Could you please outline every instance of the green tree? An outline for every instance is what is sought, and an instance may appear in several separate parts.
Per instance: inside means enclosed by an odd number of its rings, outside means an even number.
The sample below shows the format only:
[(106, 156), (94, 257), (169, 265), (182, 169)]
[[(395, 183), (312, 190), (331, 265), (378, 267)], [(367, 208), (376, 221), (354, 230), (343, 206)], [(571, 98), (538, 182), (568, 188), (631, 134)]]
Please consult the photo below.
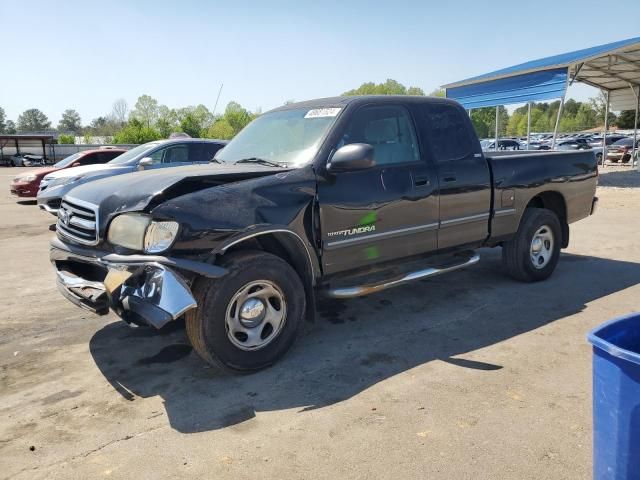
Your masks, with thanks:
[(1, 106), (0, 109), (0, 133), (5, 133), (6, 129), (6, 115), (4, 110)]
[(122, 125), (111, 116), (101, 116), (92, 120), (89, 126), (84, 129), (84, 133), (90, 136), (98, 136), (109, 137), (113, 136), (116, 132), (122, 128)]
[(206, 106), (200, 104), (196, 106), (190, 106), (179, 109), (176, 113), (180, 126), (180, 130), (188, 134), (193, 137), (197, 137), (207, 133), (206, 132), (213, 122), (214, 120), (213, 116)]
[(60, 134), (58, 138), (58, 143), (61, 144), (75, 144), (75, 136), (71, 134)]
[(579, 130), (584, 130), (593, 128), (597, 125), (596, 112), (589, 104), (585, 103), (581, 103), (579, 107), (575, 117), (576, 127)]
[(496, 135), (495, 133), (490, 131), (490, 125), (495, 123), (495, 108), (489, 107), (473, 109), (470, 117), (475, 130), (479, 138), (485, 138)]
[(232, 101), (227, 104), (223, 117), (234, 130), (234, 135), (240, 131), (254, 118), (252, 114), (235, 101)]
[(618, 128), (625, 129), (633, 129), (635, 121), (635, 110), (626, 110), (619, 113), (616, 124)]
[(170, 134), (179, 130), (179, 122), (177, 114), (175, 110), (170, 108), (165, 105), (160, 105), (158, 108), (158, 117), (156, 121), (155, 126), (162, 138), (168, 138)]
[(376, 84), (373, 82), (368, 82), (364, 83), (357, 88), (343, 93), (344, 96), (365, 95), (424, 95), (423, 90), (417, 87), (406, 87), (395, 80), (391, 79), (387, 79), (384, 83)]
[(531, 117), (531, 130), (534, 132), (548, 132), (552, 130), (551, 123), (547, 114), (542, 108), (532, 108)]
[(146, 124), (135, 118), (129, 119), (129, 123), (114, 135), (113, 141), (117, 144), (141, 144), (160, 139), (161, 137), (159, 132), (155, 128), (146, 126)]
[(149, 128), (154, 125), (158, 117), (158, 101), (150, 96), (148, 95), (142, 95), (137, 100), (133, 110), (131, 112), (130, 117), (139, 121)]
[(17, 133), (17, 129), (15, 123), (11, 120), (7, 120), (6, 123), (5, 128), (5, 132), (3, 133), (10, 134), (15, 134)]
[[(526, 114), (523, 114), (515, 110), (509, 118), (506, 129), (506, 134), (510, 136), (520, 136), (526, 134)], [(524, 129), (523, 126), (523, 119), (524, 121)]]
[(250, 112), (235, 101), (231, 101), (227, 105), (223, 114), (207, 127), (206, 124), (201, 133), (208, 138), (231, 139), (258, 115)]
[(45, 114), (38, 109), (34, 108), (25, 111), (18, 117), (17, 128), (18, 132), (34, 132), (47, 130), (51, 128), (51, 123)]
[[(495, 138), (495, 132), (496, 107), (485, 107), (483, 108), (473, 109), (471, 113), (471, 120), (475, 130), (479, 138)], [(509, 122), (509, 114), (504, 106), (499, 106), (499, 136), (505, 136)]]
[(58, 125), (58, 130), (64, 132), (69, 132), (76, 133), (81, 130), (81, 118), (78, 112), (72, 109), (68, 109), (63, 112), (60, 121)]
[(213, 123), (209, 128), (206, 135), (208, 138), (223, 139), (231, 139), (236, 134), (233, 128), (226, 119), (220, 118)]
[(203, 129), (201, 123), (193, 112), (188, 112), (180, 122), (180, 129), (185, 133), (194, 138), (199, 137), (201, 132)]
[[(607, 98), (603, 92), (599, 92), (597, 96), (589, 99), (590, 104), (592, 108), (596, 114), (596, 119), (597, 125), (604, 126), (604, 120), (606, 108)], [(616, 122), (616, 117), (613, 112), (609, 111), (608, 121), (610, 125)]]
[[(445, 97), (445, 90), (441, 88), (436, 88), (429, 93), (428, 96), (435, 97)], [(410, 90), (415, 87), (412, 87), (408, 90)], [(424, 95), (424, 93), (420, 94), (423, 95)], [(410, 95), (413, 93), (409, 93)], [(418, 89), (418, 90), (422, 91), (419, 89)]]

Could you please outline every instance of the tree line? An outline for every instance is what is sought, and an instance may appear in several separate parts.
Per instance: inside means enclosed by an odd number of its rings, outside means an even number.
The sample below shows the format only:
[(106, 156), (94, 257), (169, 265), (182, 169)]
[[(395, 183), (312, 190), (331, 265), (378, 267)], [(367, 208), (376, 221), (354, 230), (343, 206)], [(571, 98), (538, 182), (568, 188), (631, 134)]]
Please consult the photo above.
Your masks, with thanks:
[[(114, 143), (137, 144), (168, 137), (173, 133), (183, 132), (193, 137), (228, 139), (232, 138), (253, 119), (260, 115), (260, 111), (252, 112), (233, 101), (229, 102), (222, 114), (214, 114), (204, 105), (170, 108), (148, 95), (141, 95), (131, 110), (124, 99), (116, 99), (109, 114), (95, 118), (87, 125), (83, 126), (79, 113), (73, 109), (65, 109), (57, 126), (60, 143), (72, 143), (76, 136), (84, 136), (85, 143), (91, 143), (91, 137), (101, 136)], [(564, 104), (558, 131), (566, 133), (581, 131), (604, 125), (606, 98), (601, 94), (585, 102), (568, 99)], [(14, 134), (18, 133), (52, 131), (52, 123), (43, 112), (35, 108), (24, 111), (15, 122), (6, 118), (5, 112), (0, 106), (0, 133)], [(413, 86), (406, 87), (392, 78), (381, 83), (367, 82), (342, 94), (346, 96), (375, 94), (380, 95), (426, 95), (421, 88)], [(560, 101), (531, 103), (531, 132), (550, 132), (554, 129)], [(522, 136), (526, 134), (528, 105), (516, 108), (511, 114), (503, 107), (498, 107), (500, 136)], [(480, 138), (495, 136), (496, 107), (472, 109), (470, 114), (473, 125)], [(635, 111), (622, 111), (618, 115), (609, 112), (609, 124), (622, 129), (634, 128)], [(436, 89), (428, 95), (444, 97), (443, 89)]]
[(91, 143), (92, 137), (106, 137), (107, 141), (119, 144), (137, 144), (168, 137), (173, 133), (186, 133), (192, 137), (230, 139), (261, 112), (251, 112), (234, 101), (228, 103), (223, 113), (215, 116), (205, 105), (190, 106), (179, 108), (170, 108), (148, 95), (141, 95), (130, 111), (127, 102), (123, 99), (119, 99), (114, 102), (110, 113), (93, 119), (88, 125), (83, 125), (79, 113), (73, 109), (64, 110), (56, 129), (52, 128), (52, 123), (43, 112), (35, 108), (29, 109), (20, 114), (16, 122), (6, 119), (5, 111), (0, 106), (0, 133), (11, 134), (58, 131), (60, 143), (73, 143), (76, 136), (84, 136), (85, 143)]

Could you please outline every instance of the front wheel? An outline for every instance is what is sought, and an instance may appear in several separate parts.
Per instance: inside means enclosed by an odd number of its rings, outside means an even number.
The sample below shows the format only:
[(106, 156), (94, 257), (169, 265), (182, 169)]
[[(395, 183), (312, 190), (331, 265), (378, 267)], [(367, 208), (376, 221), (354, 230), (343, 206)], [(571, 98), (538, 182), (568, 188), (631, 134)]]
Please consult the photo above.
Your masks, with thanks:
[(509, 275), (518, 280), (528, 282), (532, 282), (544, 280), (552, 274), (558, 262), (562, 240), (562, 232), (560, 222), (556, 214), (549, 210), (537, 208), (526, 209), (515, 237), (511, 240), (503, 244), (502, 253), (503, 264)]
[(280, 257), (265, 252), (240, 252), (229, 255), (222, 263), (229, 271), (223, 278), (215, 280), (199, 278), (192, 289), (199, 307), (186, 313), (186, 326), (187, 334), (196, 352), (208, 363), (238, 371), (255, 371), (269, 366), (286, 353), (296, 339), (305, 311), (305, 297), (304, 288), (296, 271)]
[(598, 153), (597, 152), (596, 157), (597, 164), (602, 165), (603, 163), (602, 161), (603, 157), (602, 153)]

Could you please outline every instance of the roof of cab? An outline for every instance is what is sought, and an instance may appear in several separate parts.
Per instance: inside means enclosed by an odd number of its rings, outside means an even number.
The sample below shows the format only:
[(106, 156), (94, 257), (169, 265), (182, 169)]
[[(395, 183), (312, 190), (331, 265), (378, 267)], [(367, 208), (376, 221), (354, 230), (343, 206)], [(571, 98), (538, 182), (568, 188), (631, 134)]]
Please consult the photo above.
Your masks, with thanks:
[(272, 111), (280, 111), (293, 109), (316, 108), (342, 108), (354, 103), (374, 103), (378, 102), (383, 103), (395, 102), (404, 103), (448, 103), (458, 105), (458, 102), (441, 97), (418, 96), (396, 95), (364, 95), (360, 96), (343, 96), (322, 98), (287, 104), (271, 110)]
[(203, 143), (201, 142), (210, 143), (226, 144), (230, 141), (219, 139), (200, 138), (182, 137), (177, 137), (175, 138), (163, 139), (154, 141), (153, 143), (163, 144), (172, 143), (196, 142)]

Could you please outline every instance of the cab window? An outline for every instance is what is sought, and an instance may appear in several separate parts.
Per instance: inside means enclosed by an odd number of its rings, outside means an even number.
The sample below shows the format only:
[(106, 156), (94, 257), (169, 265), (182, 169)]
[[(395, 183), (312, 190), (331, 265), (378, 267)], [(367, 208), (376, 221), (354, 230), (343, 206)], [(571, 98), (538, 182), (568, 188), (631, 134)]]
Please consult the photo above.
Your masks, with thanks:
[(426, 104), (421, 107), (427, 130), (427, 135), (429, 147), (434, 156), (436, 161), (440, 162), (456, 160), (465, 158), (471, 154), (473, 149), (466, 120), (460, 110), (452, 105), (442, 104)]
[(338, 147), (353, 143), (363, 143), (370, 144), (374, 149), (374, 159), (377, 165), (389, 165), (420, 161), (417, 138), (409, 113), (401, 106), (371, 106), (362, 108), (355, 112), (346, 128), (345, 133)]

